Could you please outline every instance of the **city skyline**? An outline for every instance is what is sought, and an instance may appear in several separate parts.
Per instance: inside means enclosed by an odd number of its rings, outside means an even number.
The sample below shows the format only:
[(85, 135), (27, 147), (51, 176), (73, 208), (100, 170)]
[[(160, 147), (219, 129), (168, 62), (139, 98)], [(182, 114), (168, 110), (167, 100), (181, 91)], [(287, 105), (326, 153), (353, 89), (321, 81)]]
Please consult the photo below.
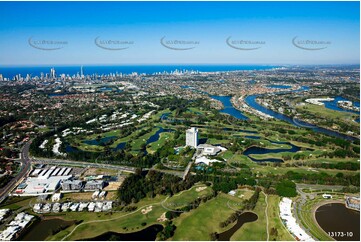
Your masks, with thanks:
[[(236, 64), (277, 65), (292, 64), (296, 65), (315, 64), (323, 65), (334, 64), (359, 64), (359, 2), (209, 2), (146, 2), (140, 4), (136, 2), (50, 2), (1, 2), (0, 5), (4, 12), (0, 18), (0, 32), (3, 37), (0, 41), (1, 58), (0, 65), (6, 66), (47, 65), (119, 65), (132, 64), (137, 65), (176, 64)], [(45, 40), (61, 43), (42, 45)], [(310, 45), (307, 41), (315, 41), (320, 43)], [(174, 45), (174, 40), (182, 42)]]

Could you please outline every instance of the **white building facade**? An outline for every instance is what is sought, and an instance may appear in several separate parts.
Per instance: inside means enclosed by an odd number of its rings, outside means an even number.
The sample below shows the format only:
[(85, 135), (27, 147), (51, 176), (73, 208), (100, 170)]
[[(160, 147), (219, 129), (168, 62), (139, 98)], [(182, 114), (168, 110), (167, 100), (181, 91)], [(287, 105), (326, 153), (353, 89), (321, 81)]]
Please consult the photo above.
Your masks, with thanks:
[(198, 144), (198, 129), (194, 127), (189, 128), (191, 129), (186, 130), (186, 146), (191, 146), (189, 147), (197, 148)]

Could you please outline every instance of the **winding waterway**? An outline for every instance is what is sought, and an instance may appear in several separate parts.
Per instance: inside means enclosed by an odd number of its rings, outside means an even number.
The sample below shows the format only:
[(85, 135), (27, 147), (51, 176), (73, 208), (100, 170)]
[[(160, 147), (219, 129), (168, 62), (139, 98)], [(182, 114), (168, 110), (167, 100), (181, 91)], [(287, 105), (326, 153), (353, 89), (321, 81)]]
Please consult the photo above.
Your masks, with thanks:
[[(246, 97), (245, 100), (246, 104), (254, 109), (269, 115), (276, 119), (282, 120), (286, 122), (290, 123), (298, 127), (306, 127), (311, 129), (316, 132), (322, 133), (331, 136), (341, 138), (343, 139), (352, 141), (357, 140), (357, 138), (343, 134), (330, 130), (320, 127), (314, 125), (303, 121), (297, 120), (294, 119), (290, 117), (274, 111), (267, 108), (259, 104), (256, 100), (257, 98), (263, 96), (260, 94), (254, 94), (256, 95), (251, 95)], [(299, 89), (292, 92), (294, 92), (305, 91), (309, 89), (307, 87), (303, 87)], [(279, 92), (282, 93), (286, 93), (284, 92)]]
[[(322, 133), (331, 136), (340, 138), (351, 141), (358, 140), (356, 137), (353, 137), (320, 127), (314, 125), (303, 121), (298, 120), (282, 114), (269, 109), (257, 103), (256, 99), (263, 96), (263, 94), (253, 94), (255, 95), (250, 95), (245, 98), (245, 103), (252, 108), (259, 111), (269, 115), (276, 119), (282, 120), (286, 122), (290, 123), (298, 127), (309, 128), (316, 132)], [(211, 98), (221, 101), (224, 106), (224, 109), (219, 111), (225, 113), (226, 113), (238, 119), (244, 120), (248, 119), (242, 112), (234, 108), (231, 102), (231, 96), (220, 96), (210, 95)], [(303, 86), (296, 90), (287, 90), (287, 88), (282, 88), (288, 91), (282, 91), (274, 93), (276, 94), (284, 94), (292, 92), (300, 92), (309, 90), (309, 87)]]
[(234, 108), (231, 102), (231, 96), (211, 96), (212, 98), (222, 102), (222, 103), (224, 107), (222, 110), (220, 110), (221, 113), (225, 113), (230, 115), (238, 119), (243, 120), (248, 120), (248, 117), (247, 117), (240, 111)]

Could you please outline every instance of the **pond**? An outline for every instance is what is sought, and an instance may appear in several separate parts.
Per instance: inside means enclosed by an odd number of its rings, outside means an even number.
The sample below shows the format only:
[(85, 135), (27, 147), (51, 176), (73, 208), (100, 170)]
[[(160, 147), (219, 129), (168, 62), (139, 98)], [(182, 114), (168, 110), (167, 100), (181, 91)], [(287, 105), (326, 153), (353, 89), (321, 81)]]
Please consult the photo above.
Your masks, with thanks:
[(52, 235), (74, 224), (76, 222), (72, 221), (67, 221), (60, 219), (49, 219), (45, 220), (39, 220), (33, 223), (27, 230), (24, 234), (19, 237), (19, 240), (24, 241), (44, 241), (47, 237)]
[(155, 241), (158, 232), (162, 231), (163, 227), (163, 226), (159, 224), (155, 224), (144, 229), (136, 232), (129, 233), (125, 233), (107, 232), (101, 235), (91, 238), (85, 239), (83, 240), (90, 241), (110, 241), (108, 240), (117, 241)]
[(147, 145), (153, 142), (155, 142), (159, 140), (160, 136), (161, 133), (166, 132), (172, 132), (175, 130), (171, 129), (165, 129), (161, 127), (159, 127), (159, 130), (153, 135), (149, 138), (148, 139), (146, 142)]
[(218, 240), (221, 241), (229, 241), (233, 234), (245, 224), (245, 223), (252, 222), (256, 221), (258, 218), (257, 214), (250, 212), (246, 212), (239, 215), (237, 222), (233, 227), (226, 231), (219, 234)]
[(262, 154), (260, 155), (267, 154), (271, 154), (285, 152), (297, 152), (301, 150), (301, 147), (296, 146), (289, 142), (275, 141), (268, 140), (272, 143), (275, 144), (283, 144), (291, 146), (291, 149), (285, 148), (270, 149), (256, 146), (249, 147), (242, 153), (245, 155), (249, 157), (252, 161), (259, 162), (283, 162), (283, 160), (282, 159), (274, 158), (261, 159), (257, 159), (250, 157), (250, 155), (257, 154)]
[(109, 137), (105, 137), (98, 139), (88, 140), (84, 140), (83, 143), (90, 145), (103, 145), (117, 138), (117, 136), (107, 136)]
[(315, 215), (317, 222), (323, 230), (331, 235), (336, 235), (336, 231), (338, 236), (332, 236), (335, 240), (346, 241), (359, 241), (360, 237), (360, 212), (346, 208), (345, 204), (339, 203), (331, 203), (324, 205), (320, 206), (316, 211)]
[(120, 150), (125, 148), (126, 144), (126, 142), (122, 142), (118, 144), (113, 150), (114, 151)]
[(245, 138), (252, 139), (259, 139), (262, 137), (258, 136), (244, 136)]

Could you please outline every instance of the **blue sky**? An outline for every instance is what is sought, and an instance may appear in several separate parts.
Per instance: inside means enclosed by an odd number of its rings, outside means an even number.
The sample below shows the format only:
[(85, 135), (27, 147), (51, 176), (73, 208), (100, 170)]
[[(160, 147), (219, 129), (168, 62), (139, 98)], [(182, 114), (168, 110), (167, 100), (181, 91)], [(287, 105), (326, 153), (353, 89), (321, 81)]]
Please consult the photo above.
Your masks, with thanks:
[[(27, 65), (108, 64), (195, 64), (199, 63), (228, 64), (359, 64), (360, 42), (359, 36), (360, 22), (359, 2), (141, 2), (0, 2), (0, 65)], [(128, 49), (115, 51), (100, 48), (94, 43), (96, 37), (105, 40), (117, 40), (133, 42)], [(65, 41), (63, 48), (56, 50), (40, 50), (29, 45), (29, 38), (40, 41), (44, 40)], [(172, 50), (161, 45), (159, 40), (163, 37), (167, 40), (177, 40), (194, 41), (199, 43), (185, 46), (195, 48), (188, 50)], [(297, 36), (297, 40), (327, 41), (328, 44), (313, 45), (312, 48), (327, 47), (321, 50), (306, 50), (292, 45), (292, 39)], [(226, 39), (231, 36), (231, 40), (258, 41), (264, 43), (256, 45), (236, 45), (240, 47), (261, 47), (255, 50), (241, 50), (232, 48), (226, 44)], [(175, 47), (184, 47), (182, 44)]]

